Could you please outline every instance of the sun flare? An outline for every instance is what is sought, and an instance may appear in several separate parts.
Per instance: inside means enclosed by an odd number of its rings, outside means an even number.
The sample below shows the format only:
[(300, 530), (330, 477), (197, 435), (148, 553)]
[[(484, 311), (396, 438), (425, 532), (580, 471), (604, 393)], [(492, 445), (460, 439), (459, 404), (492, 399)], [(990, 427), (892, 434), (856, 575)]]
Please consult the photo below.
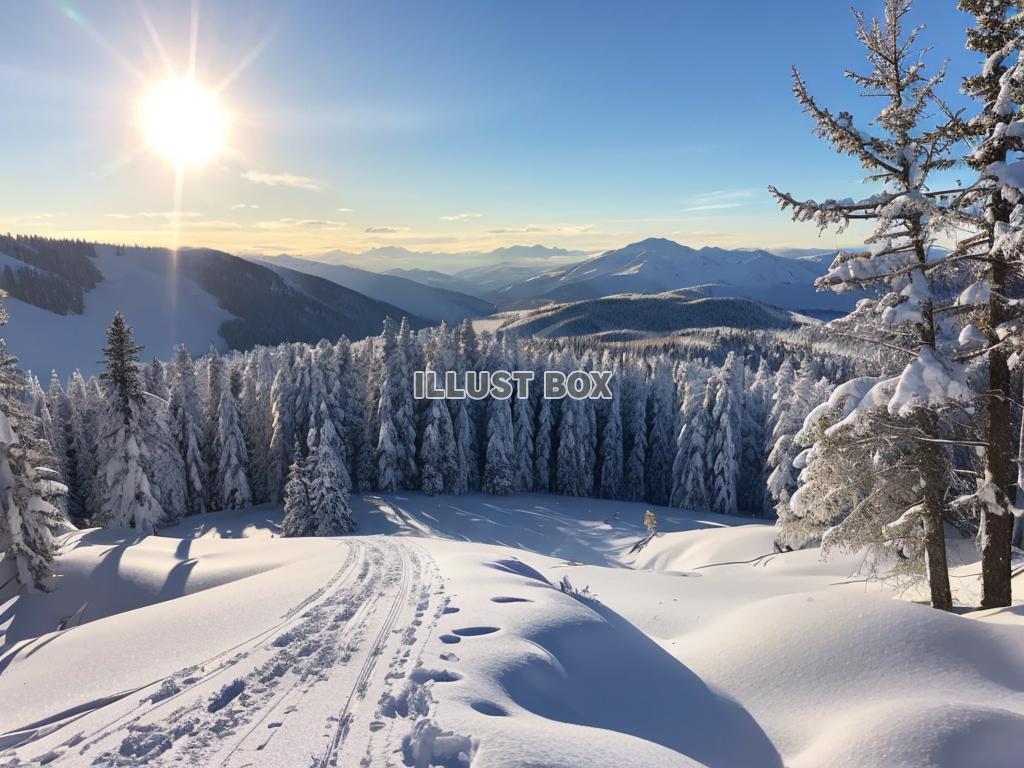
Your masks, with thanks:
[(141, 129), (149, 146), (180, 168), (199, 165), (213, 159), (224, 149), (228, 127), (227, 113), (214, 94), (192, 77), (183, 77), (166, 81), (155, 86), (143, 96), (140, 106)]

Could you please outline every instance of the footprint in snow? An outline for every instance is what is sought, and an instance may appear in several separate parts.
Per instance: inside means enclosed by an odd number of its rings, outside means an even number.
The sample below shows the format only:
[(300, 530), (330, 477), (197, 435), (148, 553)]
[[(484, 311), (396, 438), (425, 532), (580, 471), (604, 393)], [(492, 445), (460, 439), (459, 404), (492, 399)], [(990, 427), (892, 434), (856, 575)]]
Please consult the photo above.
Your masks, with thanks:
[(491, 598), (492, 602), (503, 604), (514, 603), (522, 603), (533, 602), (530, 599), (510, 596), (496, 596)]
[(473, 627), (466, 627), (453, 630), (454, 634), (461, 637), (472, 637), (490, 634), (498, 631), (499, 627), (483, 626), (477, 626)]

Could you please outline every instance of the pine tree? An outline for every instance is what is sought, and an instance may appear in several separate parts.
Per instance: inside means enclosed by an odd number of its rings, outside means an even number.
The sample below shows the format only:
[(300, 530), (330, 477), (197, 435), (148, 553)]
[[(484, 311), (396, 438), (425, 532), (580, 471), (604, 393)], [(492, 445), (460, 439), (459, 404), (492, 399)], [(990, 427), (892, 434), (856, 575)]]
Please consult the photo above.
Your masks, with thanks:
[(555, 472), (555, 489), (558, 494), (569, 496), (580, 496), (585, 495), (583, 448), (580, 444), (580, 421), (586, 417), (581, 408), (582, 401), (566, 398), (561, 401), (561, 418), (558, 429), (558, 438), (557, 460)]
[(170, 397), (170, 420), (171, 430), (184, 464), (186, 489), (185, 493), (187, 514), (199, 514), (206, 511), (208, 473), (205, 458), (201, 449), (201, 442), (203, 438), (196, 382), (194, 363), (185, 345), (179, 345), (175, 351)]
[(307, 474), (306, 486), (310, 508), (314, 523), (313, 534), (319, 536), (336, 536), (354, 531), (356, 527), (349, 505), (350, 477), (341, 456), (343, 445), (331, 419), (326, 404), (322, 402), (320, 412), (320, 424), (315, 447), (303, 469)]
[[(893, 421), (890, 427), (917, 443), (909, 460), (915, 464), (925, 499), (913, 509), (926, 543), (926, 559), (932, 606), (947, 610), (953, 607), (947, 570), (943, 516), (946, 491), (952, 482), (942, 443), (948, 436), (941, 431), (940, 416), (951, 404), (969, 398), (962, 371), (941, 346), (934, 314), (936, 287), (942, 265), (930, 248), (935, 233), (931, 215), (941, 213), (928, 186), (929, 175), (954, 166), (948, 152), (953, 142), (947, 132), (922, 125), (929, 109), (937, 105), (935, 90), (944, 78), (944, 69), (926, 79), (922, 54), (914, 52), (919, 28), (904, 34), (903, 24), (912, 0), (885, 0), (885, 19), (869, 23), (856, 12), (857, 37), (866, 49), (870, 69), (866, 74), (846, 73), (867, 96), (882, 98), (884, 106), (870, 124), (879, 130), (873, 135), (855, 125), (854, 115), (844, 112), (834, 115), (811, 96), (799, 72), (794, 69), (794, 94), (816, 123), (815, 132), (833, 145), (837, 152), (856, 158), (867, 172), (867, 180), (881, 184), (880, 192), (862, 201), (801, 201), (772, 189), (782, 207), (794, 209), (794, 220), (815, 221), (820, 228), (844, 229), (852, 219), (874, 220), (875, 228), (862, 252), (841, 252), (818, 285), (841, 291), (867, 287), (889, 290), (880, 299), (861, 302), (852, 314), (832, 327), (841, 333), (904, 349), (907, 359), (887, 406)], [(852, 427), (848, 432), (849, 440), (861, 440), (863, 431)], [(902, 465), (875, 468), (875, 472), (902, 471)], [(882, 389), (864, 395), (873, 403)], [(888, 387), (888, 378), (875, 386)]]
[(1024, 116), (1024, 59), (1021, 52), (1021, 39), (1024, 34), (1024, 6), (1017, 0), (960, 0), (957, 8), (974, 16), (976, 24), (967, 30), (967, 48), (986, 57), (982, 71), (963, 80), (963, 91), (977, 103), (977, 112), (965, 121), (958, 116), (952, 121), (956, 137), (966, 139), (970, 151), (964, 159), (967, 166), (977, 172), (979, 178), (953, 200), (955, 223), (976, 234), (961, 241), (950, 257), (976, 269), (977, 282), (964, 291), (957, 303), (970, 313), (972, 331), (982, 340), (971, 356), (983, 356), (988, 379), (979, 392), (984, 409), (984, 471), (975, 493), (958, 501), (960, 506), (979, 511), (982, 563), (982, 608), (1008, 607), (1012, 601), (1010, 559), (1012, 526), (1010, 513), (1016, 475), (1010, 406), (1015, 397), (1009, 365), (1024, 346), (1020, 306), (1021, 254), (1024, 249), (1024, 165), (1019, 158), (1024, 148), (1024, 131), (1020, 130)]
[(514, 490), (514, 438), (511, 411), (509, 401), (492, 398), (489, 405), (490, 417), (488, 421), (486, 459), (483, 484), (484, 493), (496, 495), (508, 495)]
[(456, 444), (448, 407), (443, 400), (431, 400), (428, 407), (425, 425), (423, 430), (419, 456), (421, 487), (424, 493), (432, 496), (451, 491), (456, 483)]
[(468, 411), (463, 400), (458, 400), (455, 404), (455, 416), (453, 425), (455, 445), (455, 463), (454, 480), (448, 491), (455, 494), (461, 494), (469, 491), (475, 460), (474, 444), (471, 423)]
[(217, 475), (219, 464), (219, 458), (217, 450), (217, 441), (219, 430), (219, 414), (220, 402), (225, 384), (225, 363), (215, 348), (211, 344), (206, 361), (206, 377), (202, 419), (203, 429), (203, 452), (210, 475), (207, 485), (207, 507), (213, 510), (220, 509), (220, 499), (219, 490), (222, 481)]
[(72, 517), (83, 524), (96, 514), (98, 481), (97, 474), (97, 425), (100, 407), (99, 395), (94, 382), (87, 382), (77, 369), (71, 377), (68, 393), (70, 412), (69, 421), (70, 433), (69, 457), (73, 464), (73, 472), (69, 476), (75, 479), (69, 498)]
[(612, 399), (606, 402), (606, 417), (601, 437), (600, 458), (600, 482), (599, 495), (604, 498), (614, 499), (621, 497), (624, 471), (621, 389), (619, 381), (620, 371), (616, 368), (610, 384)]
[(514, 454), (513, 465), (514, 477), (513, 484), (515, 492), (531, 492), (534, 488), (534, 450), (535, 446), (534, 431), (534, 412), (532, 397), (516, 398), (514, 416)]
[(546, 398), (541, 398), (538, 410), (533, 468), (534, 476), (534, 489), (540, 492), (548, 492), (551, 487), (551, 465), (555, 415), (553, 411), (553, 401)]
[(766, 428), (769, 416), (768, 409), (770, 398), (768, 390), (770, 383), (770, 375), (766, 361), (762, 360), (749, 388), (744, 392), (741, 427), (741, 443), (740, 466), (737, 495), (739, 508), (758, 516), (765, 513), (765, 493), (766, 481), (765, 468), (767, 461), (765, 446), (767, 437)]
[(643, 380), (634, 375), (627, 380), (629, 394), (625, 399), (625, 430), (627, 440), (624, 447), (624, 475), (623, 498), (633, 501), (642, 501), (645, 497), (645, 480), (647, 457), (646, 431), (647, 417), (647, 393)]
[(271, 391), (271, 409), (272, 431), (266, 459), (266, 479), (267, 497), (271, 500), (280, 500), (285, 498), (287, 469), (294, 461), (296, 455), (288, 450), (297, 438), (294, 428), (294, 421), (292, 384), (288, 369), (282, 366), (275, 375)]
[[(66, 522), (54, 502), (59, 500), (63, 486), (47, 478), (38, 468), (41, 446), (27, 436), (21, 439), (18, 429), (32, 431), (30, 420), (18, 397), (25, 383), (16, 366), (16, 360), (6, 352), (6, 342), (0, 338), (0, 554), (5, 562), (13, 562), (15, 577), (24, 590), (33, 591), (46, 588), (56, 550), (54, 534), (66, 529)], [(8, 317), (6, 308), (0, 303), (0, 325), (6, 324)], [(0, 299), (7, 295), (0, 290)]]
[(648, 461), (646, 478), (647, 498), (650, 502), (657, 504), (668, 504), (672, 491), (672, 472), (676, 431), (676, 400), (671, 368), (666, 361), (659, 359), (656, 363), (649, 382), (648, 417), (649, 422), (648, 441)]
[(224, 389), (222, 393), (218, 419), (218, 434), (216, 442), (216, 449), (219, 459), (219, 464), (217, 476), (219, 497), (219, 508), (228, 510), (245, 508), (252, 505), (253, 500), (248, 478), (248, 454), (242, 432), (235, 398), (230, 389)]
[(293, 444), (292, 454), (294, 458), (289, 469), (284, 489), (284, 516), (282, 520), (282, 535), (288, 537), (311, 536), (315, 534), (317, 522), (310, 497), (308, 481), (308, 458), (303, 458), (297, 438)]
[(710, 457), (710, 470), (709, 485), (711, 510), (720, 514), (735, 514), (737, 510), (736, 492), (738, 471), (738, 459), (733, 425), (735, 416), (733, 404), (735, 394), (730, 381), (731, 371), (727, 368), (720, 371), (720, 379), (717, 384), (715, 401), (711, 415), (712, 430), (708, 453)]
[(98, 501), (98, 522), (111, 526), (133, 527), (149, 533), (164, 521), (165, 513), (156, 498), (145, 469), (149, 448), (146, 444), (144, 424), (145, 405), (138, 359), (142, 347), (134, 342), (131, 328), (120, 313), (116, 313), (107, 331), (107, 344), (103, 351), (106, 361), (106, 369), (100, 376), (105, 398), (105, 409), (101, 419), (101, 438), (99, 442)]
[(680, 420), (682, 424), (676, 442), (676, 450), (672, 470), (673, 485), (670, 501), (672, 506), (699, 511), (709, 508), (710, 502), (709, 478), (711, 473), (709, 447), (712, 427), (711, 418), (714, 402), (714, 391), (702, 372), (692, 369), (688, 373)]

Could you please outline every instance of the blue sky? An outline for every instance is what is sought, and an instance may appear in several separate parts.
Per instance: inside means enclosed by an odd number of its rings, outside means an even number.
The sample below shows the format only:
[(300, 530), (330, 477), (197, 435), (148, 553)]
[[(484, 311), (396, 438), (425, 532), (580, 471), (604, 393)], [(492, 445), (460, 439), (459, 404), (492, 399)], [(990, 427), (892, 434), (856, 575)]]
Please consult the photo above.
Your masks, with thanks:
[[(140, 148), (137, 105), (146, 88), (168, 76), (145, 16), (178, 74), (187, 68), (193, 2), (121, 0), (0, 0), (0, 151), (6, 180), (0, 187), (0, 228), (154, 244), (212, 245), (238, 251), (310, 253), (386, 245), (455, 252), (523, 242), (597, 251), (656, 234), (694, 245), (757, 246), (834, 246), (838, 238), (791, 222), (770, 203), (764, 188), (769, 182), (803, 196), (860, 196), (857, 162), (836, 156), (811, 135), (809, 121), (790, 96), (789, 66), (796, 63), (824, 102), (857, 111), (873, 108), (842, 78), (842, 70), (864, 63), (847, 3), (816, 0), (707, 2), (495, 1), (376, 2), (247, 0), (198, 3), (197, 78), (213, 87), (252, 59), (218, 96), (231, 116), (229, 152), (185, 174), (177, 236), (164, 213), (175, 208), (174, 171), (166, 160)], [(929, 61), (951, 60), (946, 95), (956, 102), (959, 77), (977, 64), (962, 48), (966, 18), (950, 2), (919, 1), (916, 19), (929, 24), (922, 40), (936, 47)], [(879, 0), (859, 5), (870, 14), (881, 10)]]

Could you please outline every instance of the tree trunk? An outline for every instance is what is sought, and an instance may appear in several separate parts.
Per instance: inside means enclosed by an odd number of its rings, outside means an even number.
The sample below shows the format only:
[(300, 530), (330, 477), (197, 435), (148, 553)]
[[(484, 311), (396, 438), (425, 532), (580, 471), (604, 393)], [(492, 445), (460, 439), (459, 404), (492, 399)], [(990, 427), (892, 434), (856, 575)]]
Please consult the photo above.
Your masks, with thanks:
[[(945, 470), (945, 460), (944, 449), (936, 444), (922, 443), (922, 476), (925, 482), (924, 499), (925, 564), (930, 593), (930, 603), (933, 608), (951, 612), (953, 605), (948, 571), (943, 506)], [(926, 434), (937, 435), (936, 417), (929, 413), (924, 417)]]
[[(1010, 550), (1012, 522), (1007, 502), (1015, 496), (1015, 474), (1013, 470), (1013, 440), (1010, 416), (1010, 374), (1004, 349), (998, 346), (988, 353), (989, 377), (986, 467), (987, 479), (994, 483), (1000, 492), (1000, 507), (983, 509), (980, 533), (982, 548), (982, 608), (1005, 607), (1011, 605)], [(1006, 320), (1004, 302), (1007, 267), (1000, 261), (993, 264), (991, 272), (990, 333)]]

